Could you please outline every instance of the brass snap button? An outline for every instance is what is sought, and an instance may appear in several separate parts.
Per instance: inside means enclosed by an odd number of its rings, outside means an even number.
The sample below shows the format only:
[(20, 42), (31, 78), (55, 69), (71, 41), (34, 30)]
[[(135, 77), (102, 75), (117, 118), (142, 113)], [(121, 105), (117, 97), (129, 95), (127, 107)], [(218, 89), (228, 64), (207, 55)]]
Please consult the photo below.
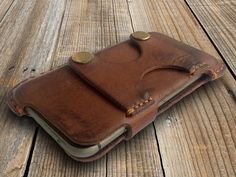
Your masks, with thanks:
[(92, 53), (88, 52), (79, 52), (77, 53), (72, 56), (72, 60), (77, 63), (81, 63), (83, 64), (88, 63), (93, 59), (94, 55)]
[(151, 36), (149, 33), (141, 31), (137, 31), (133, 33), (132, 32), (131, 37), (135, 39), (144, 41), (149, 39)]

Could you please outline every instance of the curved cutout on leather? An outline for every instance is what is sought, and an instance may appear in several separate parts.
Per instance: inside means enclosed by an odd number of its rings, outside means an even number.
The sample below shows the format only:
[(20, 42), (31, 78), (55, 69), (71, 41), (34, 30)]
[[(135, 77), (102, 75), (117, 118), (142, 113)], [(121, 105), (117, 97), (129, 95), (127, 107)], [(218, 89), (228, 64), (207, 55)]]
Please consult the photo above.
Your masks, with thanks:
[[(154, 120), (156, 116), (171, 106), (198, 87), (210, 80), (210, 77), (203, 78), (196, 82), (193, 75), (204, 74), (204, 73), (214, 79), (222, 75), (225, 67), (222, 62), (217, 61), (215, 58), (203, 52), (159, 33), (151, 33), (150, 40), (140, 42), (145, 48), (138, 48), (137, 45), (133, 47), (140, 53), (138, 60), (134, 60), (122, 63), (106, 62), (102, 58), (95, 55), (94, 60), (87, 64), (81, 64), (75, 63), (69, 59), (69, 65), (46, 74), (26, 82), (18, 84), (14, 89), (10, 91), (8, 97), (9, 105), (15, 113), (21, 116), (27, 114), (24, 110), (24, 107), (30, 105), (43, 116), (62, 133), (65, 135), (77, 145), (91, 145), (105, 138), (110, 135), (120, 126), (125, 126), (127, 129), (127, 134), (120, 139), (128, 139), (132, 137)], [(91, 157), (78, 160), (85, 161), (89, 161), (97, 159), (103, 155), (113, 147), (121, 140), (117, 140), (110, 144), (110, 146)], [(106, 59), (113, 56), (112, 50), (120, 45), (126, 45), (132, 41), (129, 40), (111, 48), (105, 49), (101, 53), (109, 51)], [(130, 108), (138, 107), (135, 111), (140, 113), (127, 117), (124, 112)], [(193, 80), (193, 85), (181, 93), (177, 92), (183, 88)], [(129, 59), (135, 58), (136, 54), (131, 52)], [(126, 53), (126, 46), (119, 52)], [(178, 95), (168, 102), (172, 95)], [(152, 102), (146, 103), (150, 97)], [(164, 107), (160, 107), (163, 102)], [(118, 56), (115, 60), (119, 60)]]
[(141, 81), (145, 76), (146, 75), (152, 72), (154, 72), (158, 70), (169, 69), (171, 69), (184, 72), (188, 72), (185, 68), (176, 66), (154, 66), (150, 68), (149, 68), (143, 72), (140, 78)]
[[(181, 72), (187, 72), (190, 76), (199, 73), (204, 73), (214, 77), (215, 73), (213, 68), (217, 63), (214, 58), (200, 51), (180, 42), (158, 33), (151, 33), (151, 38), (145, 41), (140, 41), (132, 38), (125, 42), (121, 43), (114, 47), (102, 51), (96, 54), (93, 60), (87, 64), (78, 64), (70, 60), (69, 63), (70, 67), (86, 82), (121, 110), (125, 113), (136, 113), (148, 108), (149, 104), (142, 104), (148, 101), (141, 96), (140, 93), (146, 93), (145, 89), (137, 90), (136, 85), (146, 74), (159, 68), (177, 70)], [(110, 58), (119, 62), (119, 58), (114, 54), (121, 53), (129, 53), (129, 49), (125, 48), (131, 44), (135, 46), (135, 51), (139, 51), (139, 59), (131, 62), (119, 63), (113, 62), (104, 62)], [(138, 56), (131, 52), (130, 56), (135, 55), (130, 59)], [(109, 82), (112, 80), (112, 84)], [(205, 58), (209, 57), (209, 59)]]
[[(149, 71), (144, 71), (141, 77), (141, 78), (148, 72), (155, 69), (175, 69), (181, 71), (187, 71), (188, 73), (194, 75), (197, 70), (199, 71), (200, 69), (205, 70), (206, 73), (212, 74), (212, 70), (210, 70), (210, 66), (206, 63), (204, 63), (199, 59), (201, 58), (196, 58), (188, 54), (180, 55), (179, 57), (177, 53), (174, 54), (169, 56), (165, 56), (162, 58), (157, 58), (158, 62), (158, 65), (152, 67), (147, 69)], [(153, 37), (146, 41), (142, 41), (134, 39), (135, 38), (130, 37), (130, 39), (140, 50), (142, 54), (140, 58), (140, 59), (153, 58), (152, 54), (157, 53), (156, 55), (160, 55), (160, 51), (153, 51), (149, 49), (155, 48), (152, 46), (157, 45), (161, 45), (160, 42), (162, 41), (155, 40), (154, 37)], [(208, 70), (205, 69), (208, 68)], [(168, 46), (171, 47), (173, 46)]]

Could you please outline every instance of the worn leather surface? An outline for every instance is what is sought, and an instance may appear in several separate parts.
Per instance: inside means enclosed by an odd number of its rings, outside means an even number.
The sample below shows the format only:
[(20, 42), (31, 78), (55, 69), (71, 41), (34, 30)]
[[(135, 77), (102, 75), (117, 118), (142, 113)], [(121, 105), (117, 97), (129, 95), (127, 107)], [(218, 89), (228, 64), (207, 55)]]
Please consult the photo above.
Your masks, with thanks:
[[(68, 64), (59, 68), (37, 77), (29, 79), (20, 83), (11, 90), (8, 95), (8, 103), (11, 109), (19, 116), (28, 115), (24, 108), (28, 106), (32, 108), (44, 117), (44, 119), (66, 139), (70, 143), (75, 145), (92, 145), (97, 143), (105, 138), (119, 128), (123, 126), (127, 127), (127, 134), (123, 136), (99, 153), (93, 157), (78, 160), (85, 161), (97, 159), (123, 139), (129, 139), (154, 120), (156, 116), (167, 109), (182, 98), (203, 84), (210, 80), (216, 79), (222, 75), (225, 68), (223, 63), (208, 54), (159, 33), (152, 32), (149, 40), (143, 41), (139, 41), (132, 38), (115, 46), (103, 50), (95, 54), (93, 59), (90, 63), (84, 64), (74, 63), (70, 57), (68, 60)], [(189, 88), (177, 96), (170, 100), (166, 106), (160, 110), (158, 105), (164, 98), (189, 81), (193, 77), (200, 74), (204, 76)], [(130, 109), (134, 109), (131, 115), (126, 115)]]

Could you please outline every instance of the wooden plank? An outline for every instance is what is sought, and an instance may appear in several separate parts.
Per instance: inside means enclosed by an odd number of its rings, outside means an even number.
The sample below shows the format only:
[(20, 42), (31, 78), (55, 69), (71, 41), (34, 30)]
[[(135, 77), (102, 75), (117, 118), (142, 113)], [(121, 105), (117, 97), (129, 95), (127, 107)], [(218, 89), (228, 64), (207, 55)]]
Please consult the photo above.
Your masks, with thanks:
[[(235, 81), (228, 70), (223, 78), (208, 84), (192, 94), (157, 118), (155, 122), (156, 132), (163, 164), (164, 171), (166, 176), (235, 176), (236, 168), (236, 149), (235, 145), (236, 139), (236, 123), (235, 96), (236, 90)], [(128, 1), (132, 19), (135, 30), (155, 31), (159, 31), (175, 38), (205, 51), (219, 58), (217, 53), (191, 12), (190, 11), (183, 0), (171, 1), (173, 0), (159, 0), (158, 3), (154, 0), (139, 0), (135, 1)]]
[(30, 167), (29, 171), (28, 176), (32, 177), (35, 176), (51, 176), (56, 176), (54, 177), (61, 176), (84, 176), (82, 177), (88, 176), (90, 177), (105, 176), (106, 172), (106, 157), (103, 158), (97, 161), (92, 162), (88, 163), (78, 163), (70, 158), (69, 156), (65, 154), (63, 150), (59, 147), (53, 139), (40, 128), (39, 131), (36, 141), (35, 147)]
[[(90, 50), (94, 51), (99, 49), (96, 47), (100, 45), (101, 38), (99, 12), (101, 7), (99, 2), (96, 6), (96, 2), (91, 1), (89, 2), (84, 0), (82, 1), (70, 0), (66, 2), (66, 8), (60, 34), (59, 35), (58, 46), (54, 54), (53, 64), (53, 68), (58, 66), (67, 62), (67, 58), (77, 51), (82, 50), (88, 51)], [(28, 176), (87, 176), (105, 176), (106, 172), (106, 157), (94, 162), (90, 163), (78, 163), (66, 155), (62, 149), (55, 143), (53, 139), (48, 136), (41, 128), (40, 130), (36, 142), (29, 171)]]
[(117, 147), (112, 150), (108, 155), (107, 168), (107, 176), (115, 177), (122, 176), (158, 176), (156, 177), (164, 176), (162, 168), (160, 164), (160, 159), (159, 154), (157, 148), (157, 143), (155, 138), (155, 132), (152, 124), (146, 128), (136, 135), (135, 137), (128, 141), (123, 143)]
[(186, 0), (186, 2), (196, 16), (216, 47), (224, 58), (227, 63), (236, 76), (236, 59), (235, 61), (236, 55), (236, 20), (235, 16), (236, 12), (236, 2), (233, 0), (220, 0), (222, 1), (214, 0), (201, 0), (197, 1), (193, 0)]
[[(142, 132), (131, 141), (126, 143), (122, 143), (108, 154), (108, 155), (99, 160), (92, 163), (78, 163), (66, 156), (64, 152), (54, 143), (52, 139), (47, 137), (44, 133), (40, 131), (36, 143), (29, 172), (29, 176), (112, 176), (138, 176), (162, 176), (162, 170), (153, 126), (149, 126), (146, 130)], [(94, 52), (129, 38), (129, 34), (133, 32), (131, 21), (129, 17), (128, 7), (126, 1), (116, 2), (111, 0), (93, 1), (80, 1), (72, 0), (67, 2), (66, 10), (61, 32), (59, 39), (58, 47), (55, 53), (55, 58), (53, 66), (57, 66), (67, 62), (67, 57), (74, 53), (74, 52), (86, 50)]]
[[(108, 154), (107, 167), (107, 176), (115, 177), (122, 176), (163, 176), (163, 173), (160, 160), (156, 139), (154, 130), (152, 124), (149, 127), (142, 131), (130, 141), (125, 142), (119, 147), (115, 148), (112, 152)], [(116, 33), (116, 43), (120, 42), (129, 38), (129, 36), (133, 31), (133, 25), (130, 16), (129, 10), (126, 1), (102, 1), (105, 2), (110, 2), (107, 4), (103, 2), (103, 9), (104, 15), (102, 19), (105, 19), (107, 15), (105, 14), (111, 14), (110, 16), (115, 18), (110, 19), (110, 25), (108, 26), (104, 24), (103, 34), (106, 34), (111, 25), (113, 28), (113, 34)], [(112, 30), (110, 33), (112, 34)]]
[(32, 141), (35, 131), (35, 126), (32, 120), (25, 118), (18, 118), (10, 112), (6, 105), (6, 92), (14, 85), (20, 81), (28, 77), (34, 73), (38, 73), (49, 69), (48, 65), (50, 64), (49, 60), (55, 47), (57, 36), (60, 26), (60, 22), (63, 15), (64, 7), (63, 1), (53, 0), (52, 1), (46, 0), (39, 1), (35, 0), (15, 0), (7, 14), (0, 23), (0, 71), (0, 129), (0, 176), (23, 176), (25, 171), (32, 143)]

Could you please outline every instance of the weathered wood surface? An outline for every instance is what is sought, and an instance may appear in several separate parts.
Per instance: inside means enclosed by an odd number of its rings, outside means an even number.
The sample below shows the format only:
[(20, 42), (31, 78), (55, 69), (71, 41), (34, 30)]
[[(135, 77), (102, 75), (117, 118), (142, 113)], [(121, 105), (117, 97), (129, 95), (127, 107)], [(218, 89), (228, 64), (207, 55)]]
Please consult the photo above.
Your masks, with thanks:
[(11, 6), (14, 1), (15, 0), (2, 0), (0, 3), (0, 21), (2, 21), (2, 20), (5, 16), (7, 12)]
[[(236, 121), (235, 98), (236, 88), (235, 81), (228, 70), (222, 79), (204, 86), (158, 117), (155, 122), (142, 131), (130, 141), (122, 143), (100, 160), (90, 163), (80, 163), (70, 159), (54, 141), (40, 128), (36, 131), (35, 125), (31, 119), (23, 118), (19, 119), (7, 109), (5, 101), (5, 93), (16, 83), (30, 76), (53, 68), (66, 62), (66, 58), (76, 51), (87, 50), (94, 52), (128, 38), (130, 33), (137, 30), (152, 31), (159, 31), (207, 52), (220, 59), (219, 55), (184, 0), (117, 0), (88, 1), (84, 0), (44, 0), (40, 1), (34, 0), (3, 0), (0, 4), (0, 90), (0, 176), (130, 176), (236, 176)], [(231, 68), (234, 58), (227, 59), (227, 55), (221, 53)], [(220, 12), (217, 18), (223, 18)], [(230, 47), (227, 42), (223, 47)], [(234, 50), (231, 55), (236, 55)], [(205, 25), (211, 25), (209, 21)]]
[[(192, 94), (168, 111), (157, 118), (155, 122), (155, 126), (160, 149), (160, 155), (162, 159), (164, 171), (166, 176), (235, 176), (236, 166), (236, 152), (235, 143), (236, 137), (235, 133), (236, 129), (235, 118), (236, 118), (235, 103), (235, 82), (231, 75), (227, 72), (223, 78), (215, 82), (208, 84)], [(191, 13), (183, 0), (176, 1), (168, 0), (158, 1), (159, 3), (153, 0), (140, 1), (130, 1), (130, 9), (135, 29), (160, 31), (186, 43), (201, 49), (219, 58), (216, 51)], [(137, 15), (139, 11), (141, 15)]]
[(202, 25), (211, 39), (214, 44), (226, 61), (229, 66), (232, 70), (236, 77), (236, 59), (235, 61), (236, 55), (236, 0), (197, 0), (199, 1), (193, 0), (185, 0)]
[[(23, 176), (26, 168), (33, 137), (35, 133), (35, 126), (32, 121), (27, 118), (18, 118), (10, 112), (6, 105), (5, 99), (6, 93), (9, 89), (18, 82), (36, 73), (48, 70), (51, 64), (51, 57), (54, 50), (57, 39), (60, 26), (60, 22), (62, 18), (64, 10), (64, 5), (63, 1), (57, 0), (39, 0), (15, 0), (0, 23), (0, 176)], [(4, 12), (6, 6), (1, 6), (0, 12)], [(3, 2), (7, 5), (7, 0)]]
[[(29, 176), (68, 176), (68, 174), (74, 174), (71, 176), (127, 176), (155, 176), (162, 176), (162, 172), (159, 155), (157, 147), (155, 134), (152, 126), (149, 126), (146, 130), (130, 142), (123, 143), (106, 156), (96, 162), (84, 164), (76, 162), (66, 156), (61, 150), (56, 143), (52, 143), (52, 138), (46, 138), (46, 135), (40, 131), (38, 136), (40, 140), (37, 140), (29, 172)], [(57, 49), (55, 53), (54, 66), (60, 65), (66, 62), (66, 58), (76, 51), (96, 51), (126, 39), (129, 35), (133, 31), (131, 21), (128, 10), (127, 3), (122, 3), (110, 0), (96, 1), (82, 1), (72, 0), (67, 2), (66, 9), (60, 35)], [(46, 151), (49, 146), (51, 151), (55, 152), (50, 155), (41, 153)], [(44, 140), (46, 141), (42, 143), (38, 141)]]

